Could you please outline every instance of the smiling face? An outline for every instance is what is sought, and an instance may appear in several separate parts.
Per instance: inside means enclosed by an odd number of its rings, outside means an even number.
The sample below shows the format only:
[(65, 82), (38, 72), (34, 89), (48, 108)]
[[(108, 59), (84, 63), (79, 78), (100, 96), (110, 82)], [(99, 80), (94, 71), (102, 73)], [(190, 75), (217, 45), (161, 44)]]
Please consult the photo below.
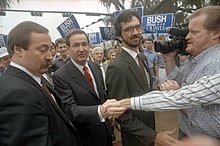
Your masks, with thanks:
[[(125, 22), (121, 22), (121, 31), (122, 29), (121, 36), (118, 38), (122, 41), (122, 45), (127, 48), (133, 50), (137, 50), (138, 46), (139, 47), (141, 40), (143, 30), (138, 28), (141, 26), (141, 25), (138, 19), (134, 16), (133, 16), (131, 20), (131, 21), (124, 23)], [(130, 29), (127, 28), (133, 28), (133, 31), (126, 31)]]
[(204, 14), (202, 14), (190, 20), (189, 25), (189, 32), (187, 36), (186, 35), (187, 45), (186, 52), (190, 53), (191, 55), (196, 56), (202, 52), (216, 44), (217, 43), (215, 42), (220, 40), (216, 38), (216, 32), (212, 31), (208, 31), (204, 26), (205, 21), (207, 21), (206, 17), (208, 16)]
[(61, 58), (65, 59), (68, 58), (68, 53), (66, 43), (58, 43), (57, 46), (57, 52), (60, 54)]
[(81, 34), (75, 34), (70, 36), (69, 39), (69, 47), (68, 47), (70, 55), (74, 62), (75, 62), (80, 65), (84, 66), (86, 62), (89, 55), (90, 47), (87, 37), (86, 38), (85, 34), (79, 33)]
[(28, 48), (24, 49), (25, 48), (17, 47), (15, 45), (15, 55), (16, 57), (13, 56), (13, 59), (18, 59), (18, 63), (23, 66), (36, 76), (40, 76), (44, 73), (48, 71), (48, 69), (52, 64), (52, 55), (50, 51), (51, 47), (51, 40), (50, 36), (46, 33), (33, 33), (35, 32), (31, 33), (30, 40)]

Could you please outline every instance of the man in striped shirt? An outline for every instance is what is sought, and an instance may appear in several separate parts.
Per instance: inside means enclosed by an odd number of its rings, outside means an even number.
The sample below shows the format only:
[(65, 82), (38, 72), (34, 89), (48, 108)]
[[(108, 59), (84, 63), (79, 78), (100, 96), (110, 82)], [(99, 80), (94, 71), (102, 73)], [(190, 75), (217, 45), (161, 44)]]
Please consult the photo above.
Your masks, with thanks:
[[(150, 92), (141, 96), (133, 97), (114, 102), (115, 103), (110, 106), (125, 106), (134, 110), (156, 111), (164, 111), (168, 110), (181, 109), (190, 108), (195, 106), (200, 105), (204, 106), (214, 104), (220, 104), (220, 72), (212, 76), (205, 76), (198, 80), (194, 83), (190, 85), (185, 86), (179, 89), (178, 90), (179, 86), (176, 81), (169, 80), (160, 86), (164, 90), (171, 90), (169, 91), (156, 91)], [(220, 137), (220, 130), (216, 129), (218, 130), (218, 134)]]

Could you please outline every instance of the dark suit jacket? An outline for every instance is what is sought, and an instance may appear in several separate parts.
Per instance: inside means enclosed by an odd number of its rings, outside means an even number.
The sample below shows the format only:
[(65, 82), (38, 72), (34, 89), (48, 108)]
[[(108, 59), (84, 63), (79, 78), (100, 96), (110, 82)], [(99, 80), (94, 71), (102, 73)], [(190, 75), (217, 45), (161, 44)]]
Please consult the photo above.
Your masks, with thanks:
[(91, 61), (88, 61), (89, 66), (94, 76), (98, 90), (99, 96), (97, 96), (96, 92), (91, 87), (88, 81), (84, 76), (80, 70), (70, 61), (69, 62), (56, 71), (52, 77), (55, 87), (59, 95), (60, 99), (60, 103), (63, 110), (68, 116), (76, 126), (82, 138), (83, 144), (86, 146), (106, 146), (107, 139), (105, 138), (110, 138), (112, 134), (111, 129), (109, 122), (103, 122), (105, 123), (100, 122), (100, 119), (98, 115), (98, 105), (102, 104), (107, 98), (106, 94), (104, 90), (102, 74), (99, 65)]
[[(77, 133), (74, 129), (72, 124), (55, 102), (50, 99), (46, 93), (38, 83), (31, 77), (27, 74), (21, 70), (12, 66), (9, 66), (5, 74), (0, 77), (0, 118), (0, 145), (27, 146), (78, 146), (76, 143), (76, 139), (73, 133)], [(55, 93), (52, 94), (56, 97)]]
[[(133, 58), (125, 51), (123, 49), (119, 55), (108, 67), (106, 74), (106, 83), (109, 97), (119, 99), (143, 95), (148, 92), (146, 83), (137, 64)], [(154, 121), (154, 112), (136, 111), (128, 110), (117, 119), (117, 122), (120, 124), (122, 131), (121, 130), (123, 146), (146, 146), (151, 145), (155, 138), (156, 134), (154, 130), (155, 126)]]

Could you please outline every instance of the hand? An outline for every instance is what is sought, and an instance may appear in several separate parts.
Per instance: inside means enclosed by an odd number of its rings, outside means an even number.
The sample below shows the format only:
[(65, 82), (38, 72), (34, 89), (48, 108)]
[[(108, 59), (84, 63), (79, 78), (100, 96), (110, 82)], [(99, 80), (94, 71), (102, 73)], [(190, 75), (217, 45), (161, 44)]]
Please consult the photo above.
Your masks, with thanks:
[(117, 118), (128, 109), (124, 106), (121, 106), (120, 101), (118, 101), (114, 99), (110, 99), (108, 100), (104, 103), (101, 105), (100, 109), (101, 113), (104, 118), (110, 117), (111, 119), (114, 118), (114, 119)]
[(157, 133), (155, 141), (155, 145), (164, 146), (178, 146), (182, 144), (182, 142), (177, 140), (170, 136), (171, 135), (175, 133), (176, 131), (176, 127), (175, 129), (167, 131), (165, 131)]
[(167, 80), (167, 81), (162, 84), (161, 83), (160, 90), (163, 91), (176, 90), (178, 90), (180, 88), (177, 82), (173, 80)]

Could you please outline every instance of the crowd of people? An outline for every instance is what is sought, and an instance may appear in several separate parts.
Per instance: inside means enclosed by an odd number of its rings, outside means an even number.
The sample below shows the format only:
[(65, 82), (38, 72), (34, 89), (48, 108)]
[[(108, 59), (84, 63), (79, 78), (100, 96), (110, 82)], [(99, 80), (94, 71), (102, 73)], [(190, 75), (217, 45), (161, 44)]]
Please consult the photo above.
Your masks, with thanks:
[[(37, 23), (30, 21), (24, 21), (15, 26), (8, 34), (7, 50), (5, 47), (0, 47), (0, 145), (31, 146), (39, 145), (46, 146), (115, 146), (115, 124), (120, 125), (121, 141), (123, 146), (220, 146), (220, 69), (218, 57), (220, 53), (220, 6), (208, 6), (195, 11), (189, 18), (189, 32), (186, 37), (187, 45), (186, 51), (189, 55), (180, 57), (181, 62), (179, 67), (176, 62), (177, 50), (167, 53), (155, 52), (153, 38), (142, 38), (143, 30), (140, 16), (136, 11), (126, 10), (122, 11), (116, 19), (114, 26), (116, 35), (120, 46), (109, 48), (106, 53), (102, 46), (92, 46), (87, 35), (83, 30), (77, 29), (71, 30), (65, 38), (59, 38), (52, 42), (48, 29)], [(155, 120), (154, 111), (164, 111), (178, 109), (179, 132), (177, 139), (172, 136), (177, 129), (157, 132), (155, 128)], [(156, 41), (165, 41), (165, 36), (159, 35)]]

